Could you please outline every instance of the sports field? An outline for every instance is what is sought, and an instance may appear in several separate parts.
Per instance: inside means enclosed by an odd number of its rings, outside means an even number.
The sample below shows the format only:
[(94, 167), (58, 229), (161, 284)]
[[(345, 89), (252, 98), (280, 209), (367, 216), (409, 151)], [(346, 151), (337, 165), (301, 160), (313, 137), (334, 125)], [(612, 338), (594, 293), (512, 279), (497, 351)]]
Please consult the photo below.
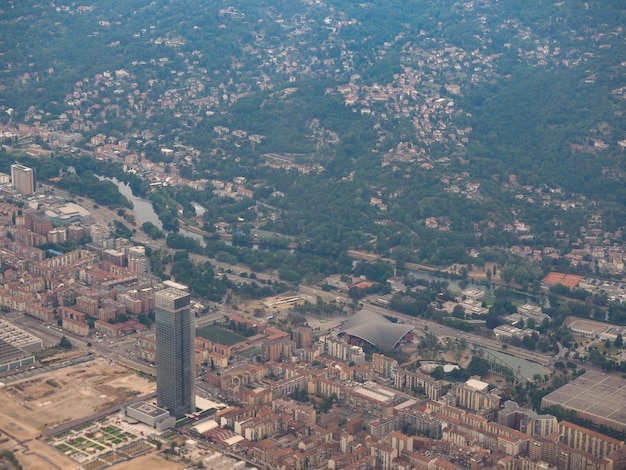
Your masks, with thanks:
[(231, 346), (245, 340), (244, 337), (230, 331), (211, 325), (210, 325), (197, 330), (197, 336), (204, 338), (213, 342), (227, 346)]

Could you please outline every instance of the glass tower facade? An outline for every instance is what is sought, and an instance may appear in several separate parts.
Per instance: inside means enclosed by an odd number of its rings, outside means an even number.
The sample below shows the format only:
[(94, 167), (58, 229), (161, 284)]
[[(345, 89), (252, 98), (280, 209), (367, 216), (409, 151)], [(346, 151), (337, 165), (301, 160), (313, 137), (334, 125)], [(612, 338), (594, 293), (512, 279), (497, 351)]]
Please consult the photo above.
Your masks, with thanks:
[(190, 306), (190, 295), (185, 292), (171, 288), (155, 293), (156, 358), (157, 376), (157, 406), (167, 409), (177, 419), (182, 418), (187, 414), (195, 412), (194, 380), (195, 372), (194, 334)]

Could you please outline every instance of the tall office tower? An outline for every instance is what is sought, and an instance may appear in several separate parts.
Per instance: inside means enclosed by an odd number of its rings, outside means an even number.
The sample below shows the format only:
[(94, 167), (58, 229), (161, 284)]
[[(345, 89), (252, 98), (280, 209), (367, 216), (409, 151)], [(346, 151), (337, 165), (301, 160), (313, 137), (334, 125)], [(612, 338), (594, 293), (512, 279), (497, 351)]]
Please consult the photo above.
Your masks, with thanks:
[(178, 419), (183, 417), (187, 414), (195, 412), (194, 381), (195, 373), (194, 333), (190, 308), (190, 294), (174, 288), (168, 288), (155, 294), (156, 355), (157, 379), (157, 405), (168, 410), (170, 414)]
[(36, 189), (35, 170), (17, 163), (11, 166), (11, 179), (13, 187), (21, 194), (26, 195), (34, 194)]

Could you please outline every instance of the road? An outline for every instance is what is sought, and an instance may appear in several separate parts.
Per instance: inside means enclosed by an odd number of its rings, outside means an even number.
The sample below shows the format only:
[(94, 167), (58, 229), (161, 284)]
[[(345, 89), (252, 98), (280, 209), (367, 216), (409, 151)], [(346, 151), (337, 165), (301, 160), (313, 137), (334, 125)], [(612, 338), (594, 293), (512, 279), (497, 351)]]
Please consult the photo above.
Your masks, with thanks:
[[(389, 315), (401, 319), (407, 324), (415, 326), (417, 330), (424, 332), (427, 331), (440, 336), (447, 336), (453, 338), (463, 338), (470, 344), (475, 344), (496, 350), (501, 350), (502, 343), (496, 339), (488, 338), (474, 334), (462, 331), (431, 321), (406, 315), (383, 307), (368, 303), (365, 308), (381, 315)], [(550, 367), (553, 362), (553, 358), (548, 356), (529, 351), (515, 346), (508, 345), (507, 350), (502, 352), (529, 360), (540, 364), (545, 367)], [(313, 296), (328, 294), (318, 289), (305, 286), (300, 286), (300, 292)], [(353, 302), (350, 298), (342, 294), (332, 293), (334, 299), (341, 299), (346, 303)]]
[(16, 325), (42, 339), (45, 348), (57, 345), (63, 336), (67, 337), (74, 346), (86, 353), (90, 352), (114, 361), (138, 371), (151, 375), (155, 375), (155, 370), (136, 356), (138, 352), (134, 349), (135, 335), (131, 335), (117, 339), (93, 335), (87, 338), (79, 337), (63, 330), (54, 324), (44, 324), (38, 319), (19, 313), (12, 312), (8, 319)]

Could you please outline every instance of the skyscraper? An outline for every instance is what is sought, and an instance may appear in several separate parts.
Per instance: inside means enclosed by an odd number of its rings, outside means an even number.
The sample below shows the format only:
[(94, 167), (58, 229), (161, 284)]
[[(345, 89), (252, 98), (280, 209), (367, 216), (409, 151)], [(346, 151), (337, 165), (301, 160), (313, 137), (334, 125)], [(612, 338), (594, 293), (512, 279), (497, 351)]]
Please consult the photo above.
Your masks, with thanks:
[(34, 169), (16, 163), (11, 166), (11, 179), (13, 187), (21, 194), (26, 195), (34, 194), (36, 188), (35, 173)]
[(168, 288), (155, 294), (156, 355), (157, 379), (157, 405), (167, 410), (178, 419), (183, 417), (187, 414), (195, 412), (194, 382), (195, 374), (194, 334), (190, 309), (190, 294), (173, 288)]

